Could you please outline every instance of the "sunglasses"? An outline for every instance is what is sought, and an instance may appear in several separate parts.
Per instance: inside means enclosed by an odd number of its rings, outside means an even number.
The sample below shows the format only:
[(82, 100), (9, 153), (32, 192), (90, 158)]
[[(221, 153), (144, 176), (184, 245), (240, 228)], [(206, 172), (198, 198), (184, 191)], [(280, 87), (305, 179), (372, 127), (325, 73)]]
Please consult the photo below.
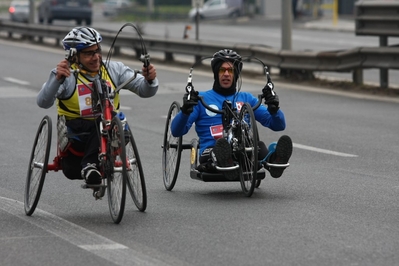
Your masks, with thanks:
[(233, 74), (234, 68), (227, 68), (221, 67), (219, 70), (219, 74), (225, 74), (225, 73), (227, 70), (230, 75)]
[(96, 54), (101, 54), (101, 49), (95, 49), (97, 50), (87, 51), (82, 51), (80, 52), (84, 57), (89, 58), (93, 57)]

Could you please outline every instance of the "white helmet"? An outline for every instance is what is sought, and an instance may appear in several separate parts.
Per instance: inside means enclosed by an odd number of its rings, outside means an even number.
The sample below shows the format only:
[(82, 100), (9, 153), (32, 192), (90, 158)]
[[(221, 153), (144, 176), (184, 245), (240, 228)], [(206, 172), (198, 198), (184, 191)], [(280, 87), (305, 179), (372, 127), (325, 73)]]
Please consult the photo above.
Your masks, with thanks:
[(74, 48), (78, 51), (100, 43), (102, 39), (101, 35), (94, 29), (89, 27), (78, 27), (73, 29), (66, 35), (62, 41), (63, 46), (66, 51), (72, 49), (70, 48)]

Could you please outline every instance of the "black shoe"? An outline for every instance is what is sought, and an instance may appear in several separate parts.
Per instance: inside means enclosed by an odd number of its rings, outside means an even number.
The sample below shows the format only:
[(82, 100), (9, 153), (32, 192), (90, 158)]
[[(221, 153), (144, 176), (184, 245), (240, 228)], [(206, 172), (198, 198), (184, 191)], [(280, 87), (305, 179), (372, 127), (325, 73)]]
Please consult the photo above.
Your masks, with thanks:
[[(214, 161), (217, 166), (222, 167), (230, 167), (234, 166), (234, 162), (232, 156), (232, 149), (230, 145), (226, 139), (225, 138), (221, 138), (219, 139), (218, 139), (211, 153), (212, 160)], [(231, 180), (232, 180), (236, 179), (238, 175), (238, 171), (236, 169), (234, 170), (228, 171), (224, 171), (222, 172), (226, 179)]]
[(196, 169), (197, 170), (200, 172), (215, 173), (217, 173), (217, 171), (215, 167), (211, 161), (207, 162), (206, 162), (198, 165)]
[(92, 163), (94, 164), (87, 164), (87, 166), (82, 169), (81, 174), (85, 181), (87, 185), (97, 185), (101, 184), (102, 180), (102, 177), (99, 171), (97, 170), (96, 165), (96, 164)]
[[(281, 136), (277, 143), (276, 150), (272, 157), (273, 159), (271, 163), (274, 164), (287, 164), (292, 154), (293, 146), (291, 138), (288, 136), (284, 135), (282, 136)], [(277, 178), (279, 178), (282, 174), (285, 169), (285, 167), (270, 167), (269, 171), (272, 177)]]

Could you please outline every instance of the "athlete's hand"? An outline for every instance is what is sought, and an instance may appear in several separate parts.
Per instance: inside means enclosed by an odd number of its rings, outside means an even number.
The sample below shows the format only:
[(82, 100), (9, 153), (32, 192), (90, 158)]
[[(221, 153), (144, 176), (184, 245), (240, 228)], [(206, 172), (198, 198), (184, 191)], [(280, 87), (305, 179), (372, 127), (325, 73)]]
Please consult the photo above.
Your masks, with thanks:
[(273, 115), (274, 114), (279, 110), (279, 99), (278, 95), (274, 92), (274, 84), (271, 82), (270, 82), (262, 89), (264, 100), (265, 98), (265, 103), (268, 107), (268, 109), (269, 113)]
[(181, 108), (182, 113), (186, 114), (187, 115), (191, 114), (193, 111), (194, 105), (195, 107), (198, 103), (198, 92), (196, 91), (192, 91), (190, 97), (188, 97), (189, 95), (189, 93), (185, 93), (183, 97), (183, 105)]
[(65, 59), (63, 60), (57, 64), (56, 71), (56, 79), (60, 81), (62, 81), (66, 78), (64, 77), (69, 77), (71, 73), (70, 71), (69, 62)]
[(143, 66), (142, 69), (142, 74), (145, 78), (146, 80), (150, 82), (156, 78), (156, 69), (154, 65), (150, 64), (147, 67)]

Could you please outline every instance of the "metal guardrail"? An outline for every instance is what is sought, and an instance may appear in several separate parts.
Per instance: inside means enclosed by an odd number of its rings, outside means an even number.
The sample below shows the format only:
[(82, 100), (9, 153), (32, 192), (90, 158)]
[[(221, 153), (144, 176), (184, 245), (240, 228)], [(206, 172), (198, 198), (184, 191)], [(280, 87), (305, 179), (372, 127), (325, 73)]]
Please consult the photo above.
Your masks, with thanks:
[[(387, 47), (388, 43), (388, 37), (395, 37), (399, 36), (399, 2), (365, 1), (358, 1), (355, 5), (355, 34), (358, 35), (378, 36), (379, 38), (380, 49), (385, 49), (381, 47)], [(380, 87), (388, 87), (388, 69), (384, 67), (380, 67)], [(394, 60), (398, 60), (397, 56)], [(380, 62), (381, 65), (385, 64)]]
[[(280, 68), (280, 73), (287, 73), (294, 72), (311, 74), (316, 71), (339, 72), (353, 72), (353, 82), (359, 84), (363, 84), (363, 69), (373, 68), (388, 69), (399, 69), (399, 47), (361, 47), (348, 50), (316, 52), (304, 51), (295, 51), (279, 50), (264, 46), (247, 44), (237, 44), (184, 39), (169, 39), (157, 37), (144, 36), (145, 45), (149, 52), (154, 51), (165, 53), (165, 60), (173, 60), (176, 54), (193, 56), (193, 61), (200, 57), (212, 55), (216, 51), (227, 47), (235, 50), (239, 53), (246, 56), (254, 56), (260, 59), (270, 67)], [(61, 40), (70, 29), (69, 27), (46, 25), (17, 23), (6, 20), (0, 20), (0, 31), (8, 33), (10, 38), (14, 33), (23, 35), (34, 41), (41, 41), (45, 38), (55, 38), (55, 44), (59, 45)], [(128, 34), (121, 32), (115, 45), (115, 50), (116, 54), (121, 48), (132, 48), (138, 57), (141, 53), (141, 45), (139, 37), (132, 34)], [(103, 43), (110, 45), (114, 40), (116, 33), (108, 30), (98, 29), (101, 33), (103, 38)]]
[(399, 2), (389, 1), (358, 1), (355, 5), (355, 14), (356, 12), (355, 21), (355, 35), (381, 36), (387, 36), (399, 36)]

